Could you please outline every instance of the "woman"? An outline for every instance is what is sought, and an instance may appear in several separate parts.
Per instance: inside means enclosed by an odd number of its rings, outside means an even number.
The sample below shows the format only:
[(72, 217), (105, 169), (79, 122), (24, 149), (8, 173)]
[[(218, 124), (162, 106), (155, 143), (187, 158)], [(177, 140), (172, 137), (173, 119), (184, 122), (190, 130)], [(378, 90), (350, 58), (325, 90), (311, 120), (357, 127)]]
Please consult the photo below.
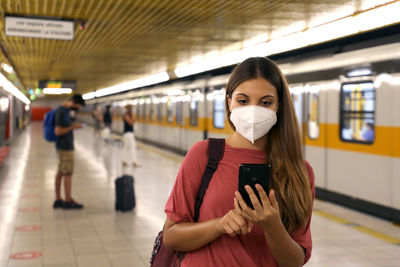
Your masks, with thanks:
[[(193, 222), (195, 199), (207, 161), (207, 141), (197, 142), (190, 150), (186, 156), (178, 174), (174, 187), (165, 207), (167, 217), (164, 228), (164, 243), (170, 249), (187, 252), (181, 266), (301, 266), (310, 259), (312, 247), (310, 225), (314, 193), (314, 175), (311, 167), (303, 158), (298, 123), (285, 78), (277, 66), (271, 61), (265, 58), (249, 58), (237, 66), (230, 77), (226, 90), (226, 105), (229, 121), (235, 131), (233, 135), (227, 138), (224, 155), (209, 185), (202, 204), (198, 223)], [(254, 210), (248, 208), (238, 191), (238, 168), (240, 163), (270, 163), (272, 167), (272, 176), (269, 197), (260, 185), (256, 186), (261, 198), (261, 204), (250, 187), (245, 188), (251, 197)]]
[(124, 143), (123, 154), (123, 160), (122, 162), (124, 166), (128, 166), (130, 162), (131, 163), (132, 163), (134, 167), (139, 167), (140, 165), (138, 164), (137, 157), (137, 151), (135, 138), (134, 133), (134, 118), (132, 112), (132, 105), (128, 105), (124, 108), (126, 109), (125, 113), (123, 117), (124, 125), (124, 130), (123, 139)]
[(92, 112), (92, 116), (94, 123), (94, 134), (96, 137), (100, 135), (101, 127), (101, 118), (98, 106), (96, 103)]
[(112, 122), (111, 109), (111, 105), (107, 105), (103, 114), (103, 121), (104, 127), (102, 131), (101, 132), (101, 136), (107, 143), (110, 139), (110, 137), (112, 126)]
[(111, 129), (112, 122), (111, 109), (111, 105), (107, 105), (103, 115), (103, 122), (105, 127)]

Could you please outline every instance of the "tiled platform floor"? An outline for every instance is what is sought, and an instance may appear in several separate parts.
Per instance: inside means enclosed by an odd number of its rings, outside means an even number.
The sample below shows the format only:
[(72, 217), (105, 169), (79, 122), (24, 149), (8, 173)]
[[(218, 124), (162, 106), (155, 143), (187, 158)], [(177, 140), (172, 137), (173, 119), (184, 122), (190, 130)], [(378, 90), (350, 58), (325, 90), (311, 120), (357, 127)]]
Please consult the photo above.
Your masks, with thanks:
[[(11, 151), (0, 170), (0, 266), (44, 266), (48, 267), (81, 266), (99, 267), (104, 266), (149, 266), (149, 259), (155, 235), (161, 228), (165, 218), (163, 207), (171, 189), (182, 157), (151, 147), (141, 144), (139, 154), (142, 166), (138, 168), (122, 168), (120, 160), (120, 148), (114, 144), (104, 142), (94, 136), (91, 128), (75, 131), (76, 157), (76, 167), (73, 179), (73, 198), (85, 204), (85, 209), (78, 211), (52, 210), (52, 204), (54, 197), (54, 178), (56, 170), (56, 157), (54, 145), (46, 142), (42, 136), (41, 124), (34, 123), (14, 139)], [(400, 245), (396, 245), (356, 230), (349, 225), (345, 225), (314, 213), (312, 227), (314, 244), (313, 255), (307, 266), (371, 266), (400, 266)], [(400, 228), (392, 225), (388, 222), (327, 203), (316, 201), (315, 208), (400, 239)], [(132, 173), (135, 178), (135, 187), (137, 206), (133, 212), (121, 213), (114, 211), (114, 179), (123, 173)]]

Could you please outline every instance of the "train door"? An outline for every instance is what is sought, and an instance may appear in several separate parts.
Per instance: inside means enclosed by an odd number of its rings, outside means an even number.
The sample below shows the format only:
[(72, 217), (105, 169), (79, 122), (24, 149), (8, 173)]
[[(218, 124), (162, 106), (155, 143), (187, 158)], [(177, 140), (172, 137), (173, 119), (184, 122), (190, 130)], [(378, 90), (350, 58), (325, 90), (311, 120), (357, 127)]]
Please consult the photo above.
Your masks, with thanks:
[(203, 139), (206, 139), (210, 137), (210, 124), (212, 113), (212, 107), (210, 99), (212, 95), (210, 91), (210, 87), (208, 86), (207, 86), (204, 91), (204, 106), (202, 111), (204, 115), (204, 134)]
[(148, 103), (146, 103), (146, 99), (143, 97), (141, 97), (141, 99), (139, 101), (140, 117), (141, 125), (142, 137), (143, 135), (145, 139), (149, 139), (148, 138), (146, 133), (148, 132), (147, 118), (148, 112), (147, 107)]
[(295, 110), (298, 120), (301, 134), (301, 138), (303, 146), (303, 153), (305, 152), (304, 150), (305, 138), (304, 123), (303, 125), (304, 119), (304, 87), (301, 85), (296, 85), (298, 86), (294, 86), (290, 89), (293, 102)]
[(184, 133), (183, 144), (183, 150), (188, 151), (193, 144), (198, 141), (204, 139), (204, 105), (204, 94), (200, 88), (193, 88), (188, 91), (187, 97), (184, 103), (183, 109), (185, 128), (183, 132)]
[(305, 136), (305, 158), (313, 167), (316, 180), (315, 182), (317, 187), (326, 188), (327, 170), (327, 166), (326, 162), (327, 158), (327, 136), (326, 121), (327, 123), (326, 113), (329, 109), (328, 103), (329, 104), (327, 95), (323, 89), (322, 91), (323, 85), (319, 84), (319, 85), (314, 84), (305, 86), (305, 95), (306, 99), (305, 104), (305, 115), (306, 120), (304, 124), (305, 128), (304, 134)]
[[(399, 192), (400, 184), (400, 150), (399, 152), (400, 144), (400, 130), (399, 132), (400, 126), (400, 77), (396, 77), (391, 80), (388, 88), (391, 92), (390, 96), (392, 96), (391, 99), (392, 108), (390, 109), (390, 113), (392, 115), (391, 122), (393, 129), (397, 129), (397, 135), (393, 135), (393, 141), (389, 143), (393, 148), (397, 148), (392, 150), (392, 182), (393, 186), (392, 187), (393, 205), (391, 206), (396, 209), (400, 210), (400, 196)], [(387, 92), (386, 95), (390, 95)]]
[(156, 119), (156, 104), (157, 100), (154, 100), (157, 98), (154, 95), (150, 97), (148, 102), (149, 107), (148, 126), (148, 132), (145, 133), (148, 134), (151, 141), (156, 140), (157, 140), (158, 134), (157, 132), (155, 123)]
[(0, 146), (5, 142), (8, 137), (8, 131), (7, 126), (9, 118), (9, 98), (5, 95), (3, 95), (0, 91)]
[(212, 105), (212, 122), (210, 126), (209, 124), (209, 130), (211, 127), (210, 133), (212, 130), (212, 137), (218, 138), (222, 138), (226, 137), (227, 134), (225, 130), (227, 126), (227, 122), (225, 108), (225, 87), (221, 85), (222, 86), (215, 86), (212, 93), (212, 97), (208, 97), (211, 101)]
[(184, 116), (183, 112), (184, 112), (183, 108), (184, 104), (184, 97), (176, 97), (175, 104), (175, 111), (176, 117), (175, 115), (176, 121), (176, 139), (177, 143), (175, 145), (180, 149), (178, 150), (184, 151), (184, 146), (183, 142), (184, 134)]
[(223, 75), (225, 76), (214, 77), (208, 80), (207, 85), (206, 97), (207, 109), (206, 117), (207, 117), (206, 129), (208, 137), (219, 138), (225, 138), (233, 133), (226, 116), (225, 105), (225, 95), (226, 85), (229, 79), (229, 75)]

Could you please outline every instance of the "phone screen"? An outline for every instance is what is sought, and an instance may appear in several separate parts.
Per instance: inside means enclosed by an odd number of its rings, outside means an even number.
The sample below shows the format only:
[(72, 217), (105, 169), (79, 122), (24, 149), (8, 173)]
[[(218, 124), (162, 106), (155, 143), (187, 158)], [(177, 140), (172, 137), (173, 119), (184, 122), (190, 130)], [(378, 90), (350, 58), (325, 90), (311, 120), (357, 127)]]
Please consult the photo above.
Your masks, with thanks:
[(257, 197), (261, 203), (260, 197), (255, 187), (257, 183), (261, 185), (266, 193), (269, 194), (269, 187), (271, 172), (271, 165), (267, 164), (240, 164), (239, 169), (239, 175), (238, 190), (246, 204), (251, 208), (254, 209), (249, 196), (245, 189), (245, 185), (251, 186)]

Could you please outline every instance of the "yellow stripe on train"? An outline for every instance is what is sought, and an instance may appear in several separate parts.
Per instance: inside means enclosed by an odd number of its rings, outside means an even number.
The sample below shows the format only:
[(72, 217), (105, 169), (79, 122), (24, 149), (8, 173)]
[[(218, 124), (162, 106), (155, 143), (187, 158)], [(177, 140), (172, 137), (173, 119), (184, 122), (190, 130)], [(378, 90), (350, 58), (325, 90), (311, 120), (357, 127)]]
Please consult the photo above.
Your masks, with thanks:
[[(316, 140), (308, 138), (306, 123), (303, 123), (303, 136), (305, 136), (305, 144), (308, 146), (313, 146), (333, 149), (350, 151), (385, 156), (400, 158), (400, 127), (380, 126), (375, 125), (375, 141), (371, 144), (364, 144), (348, 142), (345, 142), (340, 139), (340, 130), (338, 124), (333, 124), (319, 123), (319, 136)], [(206, 131), (220, 134), (231, 135), (233, 132), (227, 119), (225, 119), (225, 128), (215, 128), (212, 119), (203, 117), (198, 118), (198, 123), (194, 126), (190, 125), (189, 117), (186, 117), (183, 124), (178, 124), (176, 121), (176, 117), (174, 117), (171, 123), (167, 121), (167, 117), (163, 116), (161, 123), (156, 117), (152, 121), (140, 119), (135, 120), (138, 123), (149, 124), (167, 127), (172, 127), (185, 129), (195, 131)], [(122, 116), (115, 116), (112, 118), (119, 122), (122, 120)]]
[(379, 155), (383, 156), (400, 157), (400, 127), (379, 126), (375, 126), (375, 141), (371, 144), (364, 144), (345, 142), (340, 139), (340, 130), (338, 124), (324, 124), (320, 123), (320, 134), (318, 139), (314, 140), (309, 138), (306, 133), (305, 144), (309, 146), (315, 146), (333, 149), (344, 150)]

